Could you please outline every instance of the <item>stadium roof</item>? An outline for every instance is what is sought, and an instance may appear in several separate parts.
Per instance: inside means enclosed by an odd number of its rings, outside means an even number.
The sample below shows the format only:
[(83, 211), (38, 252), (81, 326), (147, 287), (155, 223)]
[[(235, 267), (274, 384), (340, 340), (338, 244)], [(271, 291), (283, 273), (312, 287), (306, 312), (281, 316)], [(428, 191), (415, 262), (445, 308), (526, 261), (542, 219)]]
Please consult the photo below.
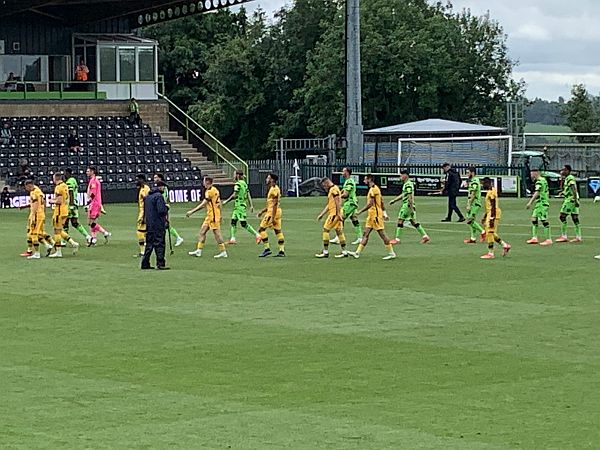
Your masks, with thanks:
[(426, 135), (445, 134), (477, 134), (500, 133), (505, 132), (504, 128), (480, 125), (439, 119), (429, 119), (425, 120), (384, 127), (365, 131), (365, 135), (388, 135), (392, 134), (396, 135), (415, 135), (422, 134)]
[(0, 19), (3, 20), (7, 17), (42, 17), (47, 20), (64, 25), (79, 25), (111, 19), (126, 18), (139, 26), (175, 19), (187, 15), (206, 12), (248, 2), (249, 0), (190, 0), (186, 1), (176, 0), (1, 0)]

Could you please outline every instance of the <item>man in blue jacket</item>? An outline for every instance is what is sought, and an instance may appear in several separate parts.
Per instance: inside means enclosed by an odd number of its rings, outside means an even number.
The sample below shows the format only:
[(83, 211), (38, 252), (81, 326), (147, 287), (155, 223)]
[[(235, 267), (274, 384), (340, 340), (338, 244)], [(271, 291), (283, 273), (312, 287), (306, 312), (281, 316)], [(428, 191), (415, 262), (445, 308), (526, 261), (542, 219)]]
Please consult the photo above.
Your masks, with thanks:
[(153, 269), (150, 265), (150, 258), (153, 251), (156, 253), (156, 269), (161, 270), (167, 270), (165, 258), (165, 237), (168, 226), (167, 216), (169, 208), (164, 199), (163, 194), (166, 185), (163, 181), (158, 181), (155, 188), (145, 197), (144, 204), (144, 215), (142, 219), (146, 226), (146, 242), (145, 251), (141, 263), (141, 270)]

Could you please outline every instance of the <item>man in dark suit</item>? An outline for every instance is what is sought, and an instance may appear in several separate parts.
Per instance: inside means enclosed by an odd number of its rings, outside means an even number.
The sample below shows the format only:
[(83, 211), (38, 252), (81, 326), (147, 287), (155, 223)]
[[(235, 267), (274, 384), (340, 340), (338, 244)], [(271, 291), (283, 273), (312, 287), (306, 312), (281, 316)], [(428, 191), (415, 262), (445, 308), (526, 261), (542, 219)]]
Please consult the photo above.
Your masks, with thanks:
[(445, 163), (441, 166), (446, 175), (444, 186), (442, 193), (448, 196), (448, 210), (446, 218), (441, 221), (444, 222), (451, 222), (452, 214), (455, 211), (459, 218), (458, 221), (464, 223), (465, 219), (457, 204), (456, 200), (458, 196), (461, 183), (461, 178), (457, 171), (449, 163)]
[(163, 181), (158, 181), (155, 188), (145, 197), (144, 204), (144, 215), (143, 220), (146, 226), (146, 238), (145, 251), (141, 263), (141, 270), (153, 269), (150, 265), (150, 257), (154, 251), (156, 254), (156, 269), (161, 270), (167, 270), (165, 258), (165, 237), (168, 226), (168, 222), (167, 217), (169, 208), (164, 199), (163, 194), (166, 185)]

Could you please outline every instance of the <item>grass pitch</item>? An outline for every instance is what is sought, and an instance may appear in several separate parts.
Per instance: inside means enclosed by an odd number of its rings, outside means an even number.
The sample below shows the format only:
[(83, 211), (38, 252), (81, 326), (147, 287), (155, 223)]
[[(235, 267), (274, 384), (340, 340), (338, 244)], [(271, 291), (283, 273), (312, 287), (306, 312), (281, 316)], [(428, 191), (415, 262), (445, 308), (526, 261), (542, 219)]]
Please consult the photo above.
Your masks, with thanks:
[[(514, 245), (510, 257), (479, 261), (486, 245), (463, 245), (468, 229), (463, 223), (440, 224), (446, 210), (443, 199), (417, 198), (419, 216), (433, 240), (421, 246), (416, 232), (408, 226), (395, 261), (381, 261), (385, 251), (375, 234), (361, 259), (317, 260), (312, 256), (320, 249), (321, 230), (315, 219), (325, 199), (283, 199), (288, 258), (258, 260), (260, 249), (243, 229), (238, 231), (239, 244), (229, 248), (230, 259), (214, 261), (212, 236), (202, 259), (188, 257), (201, 218), (184, 219), (185, 204), (174, 206), (173, 222), (186, 241), (168, 260), (171, 272), (140, 271), (136, 260), (136, 205), (109, 205), (103, 224), (113, 232), (112, 242), (57, 260), (28, 261), (17, 256), (24, 247), (26, 211), (0, 211), (0, 448), (102, 448), (367, 449), (579, 449), (600, 447), (600, 385), (600, 262), (591, 258), (600, 252), (600, 207), (586, 200), (581, 208), (585, 242), (544, 248), (524, 245), (530, 230), (525, 200), (502, 199), (503, 217), (499, 234)], [(555, 237), (559, 203), (551, 204)], [(386, 229), (393, 236), (394, 221)]]

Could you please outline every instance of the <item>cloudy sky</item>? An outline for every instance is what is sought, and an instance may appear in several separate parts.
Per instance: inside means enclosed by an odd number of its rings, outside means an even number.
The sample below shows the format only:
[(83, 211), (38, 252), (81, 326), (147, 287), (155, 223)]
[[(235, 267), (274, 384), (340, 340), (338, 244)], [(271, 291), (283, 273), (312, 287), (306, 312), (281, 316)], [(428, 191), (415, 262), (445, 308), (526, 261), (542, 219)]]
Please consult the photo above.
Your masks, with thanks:
[[(527, 86), (527, 97), (532, 98), (539, 97), (547, 99), (557, 99), (560, 95), (568, 99), (572, 84), (585, 83), (589, 91), (597, 95), (600, 91), (600, 31), (599, 21), (600, 13), (600, 0), (452, 0), (456, 9), (470, 8), (473, 13), (483, 14), (488, 10), (492, 18), (500, 22), (508, 36), (508, 43), (511, 57), (519, 63), (515, 71), (515, 79), (525, 79)], [(287, 0), (259, 0), (255, 3), (270, 12), (284, 5)]]

